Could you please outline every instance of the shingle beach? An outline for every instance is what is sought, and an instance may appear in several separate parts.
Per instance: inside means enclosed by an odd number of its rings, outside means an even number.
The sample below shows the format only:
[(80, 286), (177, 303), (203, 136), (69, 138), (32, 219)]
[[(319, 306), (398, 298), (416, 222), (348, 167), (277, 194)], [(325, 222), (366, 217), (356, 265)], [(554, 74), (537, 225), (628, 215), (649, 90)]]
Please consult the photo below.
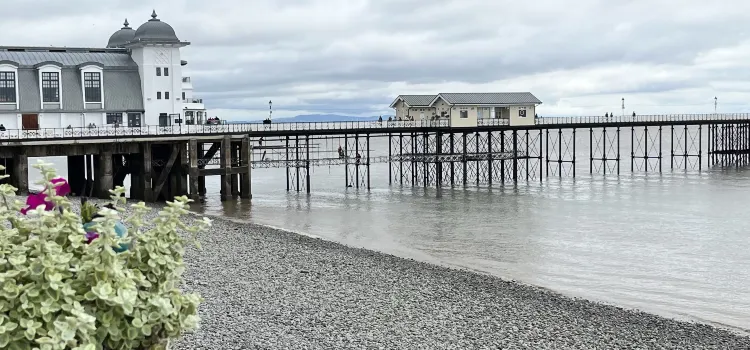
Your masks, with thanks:
[(211, 218), (215, 221), (211, 230), (200, 234), (201, 250), (189, 246), (186, 255), (185, 289), (197, 292), (206, 300), (200, 306), (201, 328), (197, 332), (185, 335), (173, 345), (174, 349), (528, 349), (750, 349), (750, 337), (702, 324), (677, 321), (649, 314), (567, 297), (545, 289), (503, 280), (496, 277), (443, 267), (356, 248), (254, 224), (236, 223), (222, 218)]

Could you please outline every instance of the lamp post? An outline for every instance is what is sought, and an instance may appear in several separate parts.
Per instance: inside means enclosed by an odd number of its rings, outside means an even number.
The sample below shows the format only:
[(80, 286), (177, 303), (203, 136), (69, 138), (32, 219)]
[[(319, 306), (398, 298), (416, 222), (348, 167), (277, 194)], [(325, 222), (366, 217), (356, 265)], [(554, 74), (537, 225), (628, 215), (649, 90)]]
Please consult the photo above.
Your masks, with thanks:
[(717, 103), (718, 100), (716, 96), (714, 99), (714, 113), (717, 114), (717, 104), (718, 102)]
[(622, 117), (624, 117), (625, 113), (625, 100), (623, 96), (622, 101), (622, 106), (621, 104), (622, 113)]
[(269, 119), (268, 117), (269, 121), (270, 121), (272, 117), (272, 102), (273, 101), (269, 100)]

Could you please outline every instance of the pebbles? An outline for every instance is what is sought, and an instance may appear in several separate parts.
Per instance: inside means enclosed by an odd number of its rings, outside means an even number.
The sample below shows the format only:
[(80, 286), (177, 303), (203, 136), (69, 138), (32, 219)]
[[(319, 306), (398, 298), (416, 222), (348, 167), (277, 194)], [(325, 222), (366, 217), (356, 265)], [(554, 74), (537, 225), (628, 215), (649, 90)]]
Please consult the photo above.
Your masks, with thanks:
[(533, 349), (750, 349), (750, 338), (706, 325), (676, 321), (649, 314), (566, 297), (544, 289), (502, 280), (494, 277), (422, 263), (251, 224), (241, 224), (215, 218), (213, 229), (200, 235), (202, 250), (189, 248), (186, 255), (185, 289), (198, 292), (205, 300), (200, 308), (201, 329), (193, 334), (186, 334), (174, 345), (175, 349)]

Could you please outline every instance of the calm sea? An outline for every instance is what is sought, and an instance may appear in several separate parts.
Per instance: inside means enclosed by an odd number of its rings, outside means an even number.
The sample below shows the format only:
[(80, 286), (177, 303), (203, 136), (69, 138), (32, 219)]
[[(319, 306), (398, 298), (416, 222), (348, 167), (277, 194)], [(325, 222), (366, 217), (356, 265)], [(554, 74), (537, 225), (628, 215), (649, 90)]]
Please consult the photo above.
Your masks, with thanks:
[[(673, 317), (702, 321), (745, 330), (750, 329), (750, 223), (747, 218), (750, 193), (750, 169), (711, 169), (657, 173), (630, 173), (628, 157), (622, 164), (623, 175), (588, 175), (588, 168), (580, 168), (576, 178), (551, 178), (512, 185), (440, 189), (388, 186), (387, 164), (373, 165), (372, 191), (345, 188), (343, 166), (313, 168), (311, 194), (286, 193), (284, 169), (254, 169), (252, 201), (221, 202), (218, 196), (219, 178), (208, 178), (207, 185), (209, 194), (206, 202), (194, 207), (198, 211), (278, 227), (358, 247), (363, 247), (410, 258), (466, 268), (545, 287), (573, 296), (578, 296)], [(373, 140), (374, 154), (387, 153), (385, 140)], [(65, 173), (64, 158), (53, 158), (53, 162)], [(588, 152), (583, 146), (579, 145), (580, 159), (588, 159)], [(325, 144), (325, 148), (334, 149), (338, 144)], [(39, 177), (31, 172), (31, 181)]]

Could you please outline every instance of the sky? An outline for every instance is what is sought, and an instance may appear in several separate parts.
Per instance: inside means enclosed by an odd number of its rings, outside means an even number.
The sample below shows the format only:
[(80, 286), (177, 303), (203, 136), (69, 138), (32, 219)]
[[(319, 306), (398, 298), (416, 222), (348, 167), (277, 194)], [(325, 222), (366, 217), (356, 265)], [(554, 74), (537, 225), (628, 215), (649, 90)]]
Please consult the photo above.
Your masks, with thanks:
[(191, 75), (197, 96), (202, 97), (212, 115), (238, 120), (262, 119), (268, 115), (268, 100), (273, 101), (274, 117), (287, 117), (302, 114), (335, 114), (365, 116), (394, 114), (388, 105), (400, 94), (436, 94), (442, 92), (501, 92), (530, 91), (544, 102), (536, 109), (539, 116), (620, 114), (624, 97), (625, 113), (652, 114), (713, 113), (715, 100), (718, 113), (750, 112), (750, 39), (747, 29), (750, 18), (750, 1), (660, 0), (569, 0), (565, 1), (455, 0), (163, 0), (155, 1), (133, 0), (2, 0), (5, 12), (14, 14), (0, 20), (0, 46), (44, 46), (103, 47), (126, 17), (134, 28), (148, 20), (154, 8), (161, 20), (173, 26), (179, 38), (192, 43), (181, 52), (188, 65), (184, 75)]

